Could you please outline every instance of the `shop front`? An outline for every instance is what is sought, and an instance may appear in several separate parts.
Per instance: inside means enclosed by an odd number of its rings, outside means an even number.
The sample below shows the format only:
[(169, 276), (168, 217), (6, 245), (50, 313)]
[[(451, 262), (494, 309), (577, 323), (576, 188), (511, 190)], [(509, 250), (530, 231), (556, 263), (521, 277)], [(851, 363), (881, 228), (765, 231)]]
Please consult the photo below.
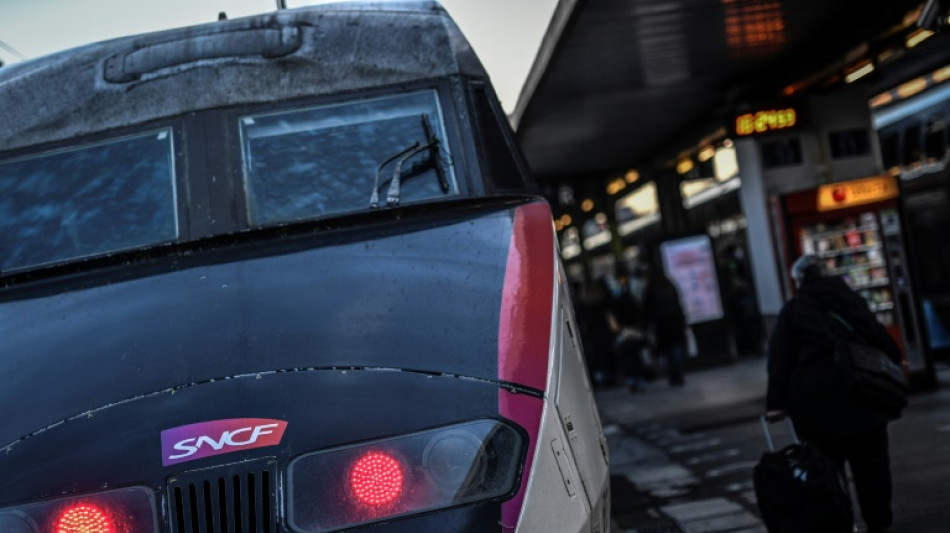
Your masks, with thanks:
[[(921, 93), (895, 105), (877, 107), (874, 118), (880, 141), (884, 168), (898, 179), (906, 245), (912, 260), (912, 273), (919, 297), (919, 312), (926, 345), (933, 360), (950, 361), (950, 247), (943, 244), (947, 241), (946, 231), (950, 226), (950, 148), (950, 86), (944, 82), (930, 91)], [(950, 68), (944, 68), (944, 72), (950, 75)]]
[(784, 195), (781, 199), (786, 231), (786, 245), (791, 253), (784, 254), (791, 259), (806, 254), (817, 255), (829, 274), (841, 276), (848, 285), (865, 300), (869, 308), (901, 348), (913, 376), (920, 380), (929, 380), (932, 373), (926, 343), (921, 331), (921, 317), (918, 312), (918, 295), (912, 274), (913, 265), (905, 244), (907, 236), (900, 210), (900, 192), (897, 177), (883, 175), (822, 185), (817, 188)]

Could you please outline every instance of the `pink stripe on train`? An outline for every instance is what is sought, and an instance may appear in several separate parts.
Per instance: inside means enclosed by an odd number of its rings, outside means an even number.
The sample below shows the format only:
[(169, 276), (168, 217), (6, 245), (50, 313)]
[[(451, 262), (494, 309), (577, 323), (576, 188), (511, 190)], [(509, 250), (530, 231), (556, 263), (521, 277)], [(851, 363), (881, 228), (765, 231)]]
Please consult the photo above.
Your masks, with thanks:
[[(547, 382), (554, 296), (555, 257), (551, 210), (546, 203), (537, 202), (519, 207), (515, 212), (503, 290), (499, 328), (498, 363), (498, 379), (545, 391)], [(499, 394), (499, 414), (526, 429), (530, 440), (519, 491), (516, 496), (502, 505), (502, 525), (506, 533), (514, 531), (522, 508), (537, 443), (544, 403), (541, 398), (501, 390)]]

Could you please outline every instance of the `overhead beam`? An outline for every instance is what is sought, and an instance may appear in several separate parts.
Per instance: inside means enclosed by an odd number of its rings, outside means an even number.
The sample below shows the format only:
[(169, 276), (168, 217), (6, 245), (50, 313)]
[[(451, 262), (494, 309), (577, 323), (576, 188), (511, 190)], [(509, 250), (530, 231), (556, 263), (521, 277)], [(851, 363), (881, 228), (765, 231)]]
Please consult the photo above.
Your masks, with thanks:
[(544, 75), (564, 32), (575, 11), (575, 6), (585, 0), (559, 0), (537, 54), (519, 95), (514, 111), (509, 116), (509, 120), (513, 129), (517, 130), (526, 108), (530, 102), (541, 79)]

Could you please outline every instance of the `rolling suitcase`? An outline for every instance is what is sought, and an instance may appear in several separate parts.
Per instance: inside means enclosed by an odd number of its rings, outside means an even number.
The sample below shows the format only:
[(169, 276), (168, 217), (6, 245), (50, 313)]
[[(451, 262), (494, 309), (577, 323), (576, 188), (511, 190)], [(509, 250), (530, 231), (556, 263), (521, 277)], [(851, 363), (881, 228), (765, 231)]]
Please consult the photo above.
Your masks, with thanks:
[(753, 481), (758, 506), (762, 519), (770, 533), (808, 533), (812, 532), (831, 533), (839, 532), (848, 533), (852, 531), (854, 515), (847, 481), (843, 473), (831, 459), (813, 445), (800, 442), (789, 419), (787, 420), (793, 443), (776, 452), (768, 420), (763, 416), (761, 420), (769, 451), (764, 453), (754, 469)]

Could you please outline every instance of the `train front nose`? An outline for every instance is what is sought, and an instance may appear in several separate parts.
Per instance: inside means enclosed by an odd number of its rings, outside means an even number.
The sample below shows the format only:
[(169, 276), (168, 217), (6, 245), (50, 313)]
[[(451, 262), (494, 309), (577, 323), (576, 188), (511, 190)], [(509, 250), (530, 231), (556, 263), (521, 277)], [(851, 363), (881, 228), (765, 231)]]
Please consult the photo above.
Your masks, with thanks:
[(0, 523), (18, 533), (35, 533), (52, 530), (66, 508), (96, 508), (112, 526), (87, 531), (125, 533), (153, 531), (226, 532), (239, 523), (246, 532), (283, 531), (318, 533), (371, 525), (374, 531), (499, 531), (503, 507), (519, 489), (531, 438), (519, 424), (499, 415), (499, 386), (479, 380), (390, 369), (351, 369), (310, 369), (254, 374), (188, 386), (111, 406), (42, 431), (7, 449), (0, 459), (0, 501), (29, 503), (0, 506)]
[[(19, 502), (75, 503), (77, 498), (135, 486), (149, 494), (158, 531), (224, 531), (222, 524), (257, 523), (275, 530), (315, 533), (365, 525), (375, 531), (601, 531), (606, 501), (606, 459), (568, 300), (558, 269), (548, 206), (536, 203), (479, 211), (347, 243), (299, 240), (253, 259), (200, 255), (190, 267), (146, 272), (139, 277), (7, 304), (12, 324), (6, 346), (16, 348), (3, 364), (33, 369), (0, 393), (34, 409), (9, 412), (0, 433), (7, 444), (0, 455), (0, 506), (7, 517), (25, 515), (39, 526), (51, 517)], [(57, 336), (28, 325), (56, 316)]]

